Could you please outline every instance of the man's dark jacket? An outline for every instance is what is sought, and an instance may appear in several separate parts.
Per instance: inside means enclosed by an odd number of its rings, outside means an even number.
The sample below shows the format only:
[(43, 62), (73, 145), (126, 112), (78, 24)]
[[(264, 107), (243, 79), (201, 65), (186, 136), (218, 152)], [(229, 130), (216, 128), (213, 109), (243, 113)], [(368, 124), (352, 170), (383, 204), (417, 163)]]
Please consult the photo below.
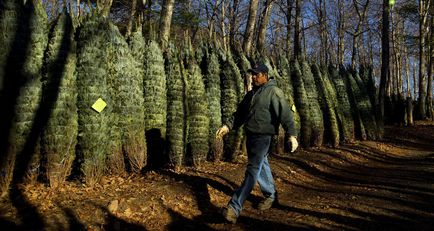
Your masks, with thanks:
[(225, 122), (230, 127), (236, 129), (244, 125), (245, 130), (249, 133), (271, 135), (277, 134), (278, 132), (279, 124), (281, 124), (288, 135), (297, 136), (297, 132), (296, 130), (292, 112), (282, 90), (278, 88), (274, 79), (272, 79), (260, 87), (249, 91), (238, 106), (233, 118)]

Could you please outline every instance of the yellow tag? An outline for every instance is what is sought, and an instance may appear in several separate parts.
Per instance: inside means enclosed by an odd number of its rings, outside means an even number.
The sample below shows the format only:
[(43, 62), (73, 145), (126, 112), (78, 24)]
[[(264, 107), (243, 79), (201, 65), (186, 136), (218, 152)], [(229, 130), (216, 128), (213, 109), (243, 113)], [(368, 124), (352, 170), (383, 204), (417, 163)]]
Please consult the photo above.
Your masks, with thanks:
[(99, 113), (103, 110), (104, 110), (104, 109), (106, 106), (107, 105), (105, 101), (104, 101), (100, 98), (98, 98), (98, 99), (92, 106), (93, 109)]
[(295, 105), (292, 105), (291, 110), (294, 112), (296, 112), (296, 108)]

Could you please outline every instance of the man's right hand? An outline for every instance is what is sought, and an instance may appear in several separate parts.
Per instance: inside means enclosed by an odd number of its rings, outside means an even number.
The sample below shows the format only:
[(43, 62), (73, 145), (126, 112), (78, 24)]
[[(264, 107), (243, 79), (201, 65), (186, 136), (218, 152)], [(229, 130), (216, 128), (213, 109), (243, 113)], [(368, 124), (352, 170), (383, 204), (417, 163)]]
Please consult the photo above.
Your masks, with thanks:
[(229, 132), (229, 130), (228, 126), (224, 125), (218, 129), (216, 133), (216, 138), (221, 138)]

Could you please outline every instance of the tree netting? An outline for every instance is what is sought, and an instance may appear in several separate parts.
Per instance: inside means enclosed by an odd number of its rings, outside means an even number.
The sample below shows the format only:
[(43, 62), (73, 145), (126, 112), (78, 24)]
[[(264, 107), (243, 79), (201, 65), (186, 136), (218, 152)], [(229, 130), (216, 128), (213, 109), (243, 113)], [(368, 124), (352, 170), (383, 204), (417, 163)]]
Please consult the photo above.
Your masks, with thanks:
[(220, 67), (217, 56), (213, 50), (207, 56), (206, 61), (204, 66), (205, 70), (204, 81), (206, 93), (207, 98), (209, 107), (208, 108), (210, 126), (209, 131), (209, 147), (210, 145), (209, 159), (214, 161), (222, 159), (223, 153), (223, 141), (220, 139), (216, 139), (216, 132), (222, 125), (221, 97), (220, 84)]
[[(86, 19), (73, 36), (74, 30), (70, 16), (61, 14), (51, 27), (48, 47), (47, 18), (40, 6), (31, 4), (25, 7), (20, 4), (7, 0), (0, 3), (0, 27), (4, 33), (0, 37), (2, 44), (0, 56), (0, 95), (10, 118), (3, 114), (1, 118), (11, 122), (10, 135), (6, 136), (11, 143), (7, 153), (2, 157), (1, 191), (5, 193), (12, 178), (15, 160), (23, 159), (30, 164), (20, 171), (19, 176), (28, 176), (34, 180), (39, 173), (40, 149), (48, 182), (52, 187), (62, 183), (73, 170), (80, 170), (87, 184), (92, 185), (98, 182), (102, 175), (108, 173), (119, 174), (126, 170), (139, 173), (145, 166), (152, 167), (193, 165), (197, 166), (207, 159), (213, 161), (223, 159), (234, 161), (245, 151), (243, 143), (243, 129), (233, 130), (221, 140), (215, 139), (216, 131), (233, 117), (239, 103), (248, 89), (247, 70), (250, 66), (249, 58), (242, 53), (234, 54), (203, 44), (192, 54), (191, 44), (181, 60), (177, 48), (170, 44), (164, 54), (155, 41), (145, 41), (140, 30), (132, 34), (128, 45), (116, 26), (109, 20), (95, 15)], [(304, 148), (321, 146), (324, 142), (336, 147), (341, 142), (353, 142), (356, 136), (360, 139), (376, 139), (381, 137), (382, 129), (375, 116), (378, 102), (371, 68), (362, 67), (359, 72), (331, 67), (319, 67), (306, 62), (290, 61), (282, 54), (277, 57), (259, 57), (254, 61), (265, 63), (269, 69), (269, 76), (276, 80), (293, 112), (299, 139)], [(287, 139), (282, 128), (275, 141), (273, 153), (285, 153), (284, 144)], [(101, 111), (93, 110), (92, 105), (100, 98), (108, 105)], [(46, 109), (46, 120), (38, 120), (38, 109)], [(397, 109), (395, 105), (400, 98), (390, 98), (390, 106)], [(41, 70), (45, 71), (41, 82)], [(40, 129), (43, 136), (39, 141)], [(9, 104), (5, 99), (13, 99)]]
[(144, 89), (144, 99), (145, 121), (145, 131), (147, 144), (148, 158), (148, 163), (152, 166), (160, 166), (167, 162), (165, 151), (166, 122), (167, 104), (167, 94), (166, 77), (164, 69), (164, 60), (161, 49), (155, 41), (151, 40), (147, 44), (145, 51), (144, 63), (145, 69), (145, 73), (143, 81)]
[(168, 165), (171, 167), (176, 168), (183, 165), (183, 162), (185, 150), (185, 115), (184, 88), (185, 90), (184, 81), (184, 76), (182, 73), (178, 55), (178, 53), (172, 44), (170, 44), (169, 48), (165, 54), (165, 67), (167, 79), (167, 135), (166, 133), (167, 143)]
[(147, 147), (144, 130), (145, 130), (144, 117), (144, 107), (143, 84), (144, 72), (143, 65), (133, 57), (132, 53), (126, 41), (114, 24), (110, 24), (109, 37), (111, 40), (108, 47), (109, 69), (109, 83), (111, 95), (113, 102), (113, 123), (117, 123), (112, 127), (111, 134), (112, 143), (110, 144), (111, 150), (107, 165), (113, 173), (119, 173), (125, 170), (124, 162), (128, 162), (127, 169), (138, 174), (145, 165), (145, 159), (147, 155)]
[(187, 149), (187, 163), (198, 167), (206, 158), (209, 151), (209, 124), (208, 103), (206, 99), (205, 85), (204, 84), (200, 68), (195, 61), (190, 59), (186, 66), (186, 97), (187, 105), (186, 103), (187, 119), (187, 141), (186, 145)]
[(354, 141), (354, 122), (353, 117), (351, 112), (351, 108), (347, 93), (346, 86), (342, 77), (339, 73), (338, 69), (334, 66), (330, 66), (329, 69), (330, 77), (333, 83), (336, 90), (337, 98), (337, 102), (339, 106), (337, 115), (341, 137), (341, 140), (346, 143), (350, 143)]
[(312, 132), (313, 120), (310, 114), (310, 110), (307, 93), (305, 89), (302, 73), (300, 69), (299, 63), (296, 59), (291, 62), (291, 80), (293, 84), (294, 94), (294, 99), (297, 110), (298, 109), (300, 117), (300, 140), (303, 147), (311, 147), (311, 142)]
[(312, 123), (312, 145), (318, 147), (322, 146), (323, 142), (324, 130), (323, 114), (319, 105), (318, 100), (318, 91), (317, 91), (313, 74), (309, 65), (305, 60), (302, 65), (303, 79), (305, 88), (307, 95), (307, 99), (309, 106), (309, 111)]
[(45, 67), (43, 91), (50, 95), (45, 97), (44, 102), (49, 103), (53, 105), (48, 115), (48, 121), (41, 138), (41, 145), (42, 155), (45, 156), (45, 168), (48, 181), (51, 187), (56, 187), (64, 182), (71, 172), (73, 161), (75, 157), (75, 149), (77, 142), (78, 126), (77, 122), (78, 118), (77, 109), (77, 91), (75, 70), (76, 68), (76, 43), (74, 40), (74, 29), (72, 24), (72, 20), (69, 14), (61, 14), (54, 22), (52, 26), (50, 38), (45, 58)]
[(322, 72), (317, 64), (313, 64), (311, 69), (314, 76), (316, 87), (318, 91), (318, 101), (324, 116), (323, 118), (324, 120), (325, 141), (330, 143), (334, 147), (338, 147), (340, 137), (337, 116), (337, 98), (335, 90), (328, 77), (328, 71)]
[(1, 133), (2, 143), (7, 145), (1, 158), (0, 194), (6, 194), (11, 181), (20, 182), (24, 180), (30, 182), (34, 181), (40, 172), (40, 133), (46, 120), (43, 114), (45, 107), (41, 107), (42, 87), (41, 79), (44, 53), (48, 40), (48, 22), (44, 7), (38, 2), (29, 1), (24, 4), (18, 1), (5, 0), (0, 3), (0, 27), (1, 31), (0, 40), (1, 44), (0, 53), (0, 93), (2, 109), (2, 129)]
[[(111, 131), (113, 116), (112, 117), (113, 106), (108, 81), (108, 76), (109, 62), (107, 54), (107, 46), (110, 42), (106, 32), (110, 30), (110, 24), (108, 20), (97, 17), (86, 20), (79, 31), (79, 36), (77, 46), (77, 85), (78, 95), (77, 99), (79, 132), (78, 137), (78, 152), (81, 169), (87, 184), (92, 185), (100, 181), (106, 167), (106, 160), (109, 149), (110, 141), (108, 135)], [(91, 107), (99, 98), (106, 102), (107, 107), (99, 113)]]
[[(223, 124), (227, 124), (227, 120), (231, 118), (234, 114), (237, 108), (238, 104), (242, 98), (244, 93), (244, 89), (241, 76), (239, 70), (234, 61), (231, 53), (227, 52), (224, 58), (221, 62), (221, 71), (220, 75), (221, 87), (221, 96), (222, 116), (222, 120)], [(224, 155), (227, 160), (231, 161), (235, 161), (237, 157), (242, 149), (243, 132), (242, 129), (236, 129), (234, 130), (230, 130), (229, 134), (225, 137), (224, 142)]]

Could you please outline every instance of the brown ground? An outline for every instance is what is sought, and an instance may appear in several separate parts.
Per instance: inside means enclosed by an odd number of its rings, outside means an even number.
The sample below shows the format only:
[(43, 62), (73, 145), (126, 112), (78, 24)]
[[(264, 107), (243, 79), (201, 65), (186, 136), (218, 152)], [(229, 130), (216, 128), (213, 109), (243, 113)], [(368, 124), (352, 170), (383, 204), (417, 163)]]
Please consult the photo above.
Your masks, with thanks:
[(0, 202), (0, 229), (5, 230), (434, 230), (434, 124), (425, 122), (411, 128), (395, 127), (387, 127), (385, 139), (381, 142), (366, 141), (340, 147), (336, 149), (323, 148), (314, 150), (299, 150), (294, 155), (274, 156), (270, 158), (280, 198), (280, 205), (262, 213), (255, 208), (261, 197), (257, 187), (247, 202), (237, 224), (226, 224), (219, 214), (220, 208), (226, 204), (234, 189), (241, 183), (245, 164), (215, 163), (207, 163), (197, 170), (186, 169), (178, 173), (169, 171), (155, 172), (126, 177), (107, 177), (96, 188), (90, 188), (72, 181), (56, 189), (51, 189), (41, 184), (24, 186), (9, 199)]

